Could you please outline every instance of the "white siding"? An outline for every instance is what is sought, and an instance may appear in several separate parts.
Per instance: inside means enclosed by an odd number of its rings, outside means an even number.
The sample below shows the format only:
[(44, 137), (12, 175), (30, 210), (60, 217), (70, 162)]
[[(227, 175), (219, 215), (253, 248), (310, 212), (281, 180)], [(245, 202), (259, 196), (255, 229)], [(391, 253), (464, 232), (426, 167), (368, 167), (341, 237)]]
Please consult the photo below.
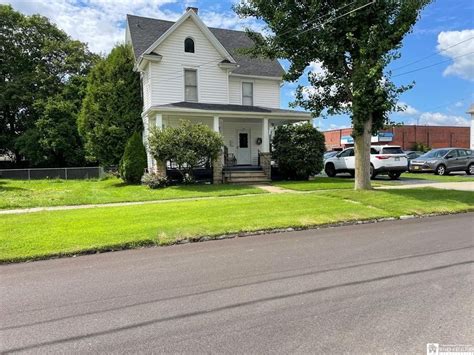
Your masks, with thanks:
[[(197, 70), (198, 80), (198, 94), (199, 102), (228, 104), (228, 86), (227, 71), (220, 68), (217, 64), (224, 59), (199, 29), (191, 19), (188, 19), (159, 45), (155, 52), (161, 55), (162, 59), (160, 63), (150, 62), (151, 72), (151, 105), (157, 105), (175, 102), (184, 101), (184, 68), (193, 68)], [(184, 53), (184, 41), (187, 37), (191, 37), (195, 43), (195, 53)]]
[(246, 78), (230, 76), (229, 79), (229, 103), (241, 105), (242, 103), (242, 82), (253, 82), (254, 98), (254, 105), (273, 108), (280, 108), (280, 82), (276, 80)]

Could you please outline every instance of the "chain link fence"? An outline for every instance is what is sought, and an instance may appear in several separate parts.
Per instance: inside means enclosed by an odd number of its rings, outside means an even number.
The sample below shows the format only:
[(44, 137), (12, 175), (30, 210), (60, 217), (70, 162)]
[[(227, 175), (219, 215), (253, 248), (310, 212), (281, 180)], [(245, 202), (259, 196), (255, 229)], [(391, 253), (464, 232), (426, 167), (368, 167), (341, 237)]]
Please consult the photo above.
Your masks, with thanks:
[(0, 178), (15, 179), (23, 180), (44, 179), (85, 179), (102, 178), (104, 175), (104, 169), (101, 167), (72, 167), (68, 168), (42, 168), (20, 169), (0, 169)]

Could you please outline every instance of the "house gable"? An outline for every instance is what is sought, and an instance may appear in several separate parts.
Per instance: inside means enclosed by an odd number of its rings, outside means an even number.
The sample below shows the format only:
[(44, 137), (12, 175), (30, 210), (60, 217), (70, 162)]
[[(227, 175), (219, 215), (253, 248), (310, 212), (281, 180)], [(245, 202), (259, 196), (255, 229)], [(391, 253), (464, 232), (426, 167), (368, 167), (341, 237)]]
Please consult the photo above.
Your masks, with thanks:
[[(229, 30), (209, 27), (208, 29), (232, 57), (239, 66), (232, 71), (233, 74), (256, 76), (262, 76), (274, 78), (281, 78), (285, 73), (282, 67), (278, 61), (265, 58), (256, 58), (239, 53), (239, 48), (247, 48), (253, 46), (253, 42), (244, 31)], [(136, 60), (139, 61), (141, 56), (166, 32), (175, 24), (175, 22), (131, 15), (127, 15), (127, 35), (133, 48)]]
[(193, 21), (196, 26), (214, 47), (217, 51), (224, 59), (231, 63), (235, 63), (235, 60), (208, 28), (196, 14), (192, 9), (189, 9), (182, 17), (169, 28), (146, 50), (145, 50), (144, 54), (149, 54), (153, 52), (157, 52), (156, 50), (160, 45), (162, 43), (177, 30), (186, 22)]
[[(192, 18), (188, 17), (160, 43), (154, 49), (149, 55), (159, 55), (161, 61), (149, 62), (148, 69), (151, 73), (151, 103), (155, 105), (176, 102), (185, 101), (185, 92), (184, 73), (185, 69), (197, 70), (198, 102), (228, 104), (228, 70), (219, 66), (222, 61), (226, 60), (222, 53), (214, 46), (200, 27)], [(195, 53), (187, 53), (184, 49), (185, 38), (190, 38), (194, 41)]]

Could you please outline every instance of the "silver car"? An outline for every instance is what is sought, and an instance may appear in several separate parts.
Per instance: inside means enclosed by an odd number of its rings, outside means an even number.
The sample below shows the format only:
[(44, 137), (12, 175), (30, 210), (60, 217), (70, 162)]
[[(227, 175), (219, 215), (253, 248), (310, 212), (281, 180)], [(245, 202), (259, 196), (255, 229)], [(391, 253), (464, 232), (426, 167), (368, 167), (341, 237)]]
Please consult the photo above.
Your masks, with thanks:
[(434, 149), (415, 159), (410, 161), (409, 170), (411, 172), (433, 172), (438, 175), (445, 175), (455, 171), (464, 171), (469, 175), (474, 175), (474, 155), (472, 150), (459, 148), (442, 148), (440, 149)]

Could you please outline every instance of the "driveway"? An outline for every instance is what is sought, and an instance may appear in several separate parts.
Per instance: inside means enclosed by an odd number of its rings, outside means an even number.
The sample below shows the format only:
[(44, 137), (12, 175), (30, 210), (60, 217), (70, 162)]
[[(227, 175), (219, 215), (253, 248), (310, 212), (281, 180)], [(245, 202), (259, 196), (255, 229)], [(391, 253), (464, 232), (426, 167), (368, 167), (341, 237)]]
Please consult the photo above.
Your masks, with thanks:
[(474, 217), (473, 213), (457, 215), (266, 235), (161, 248), (144, 249), (12, 265), (0, 266), (0, 352), (55, 353), (109, 352), (120, 353), (278, 353), (426, 353), (426, 343), (467, 344), (474, 342), (472, 313), (473, 309)]

